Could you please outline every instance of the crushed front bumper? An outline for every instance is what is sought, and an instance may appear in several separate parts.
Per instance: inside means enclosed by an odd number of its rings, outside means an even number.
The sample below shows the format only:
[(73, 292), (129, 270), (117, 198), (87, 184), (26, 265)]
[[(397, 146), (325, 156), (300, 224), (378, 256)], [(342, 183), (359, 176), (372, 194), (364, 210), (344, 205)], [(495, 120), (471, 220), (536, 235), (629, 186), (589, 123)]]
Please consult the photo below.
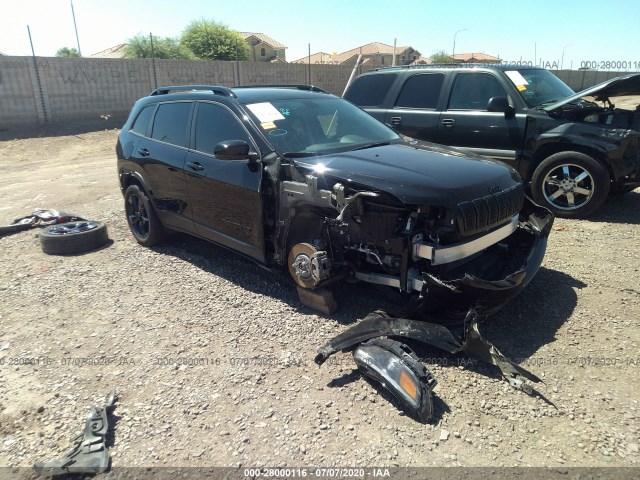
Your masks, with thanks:
[(488, 315), (498, 310), (521, 292), (537, 273), (541, 265), (546, 250), (548, 237), (554, 221), (553, 213), (526, 198), (516, 226), (513, 232), (470, 260), (448, 269), (442, 269), (438, 275), (424, 272), (420, 275), (421, 284), (420, 294), (413, 301), (409, 312), (411, 317), (449, 325), (463, 322), (471, 308), (480, 315)]
[[(537, 273), (546, 251), (547, 241), (554, 219), (553, 214), (548, 210), (535, 204), (531, 199), (526, 198), (520, 214), (502, 227), (474, 240), (445, 246), (430, 245), (419, 237), (408, 248), (406, 255), (413, 257), (413, 266), (406, 269), (404, 275), (398, 276), (367, 272), (354, 272), (357, 280), (389, 286), (406, 293), (412, 293), (408, 314), (409, 318), (415, 318), (448, 325), (461, 324), (471, 307), (480, 315), (488, 315), (498, 310), (521, 292)], [(429, 263), (429, 270), (420, 272), (416, 266), (425, 261)]]

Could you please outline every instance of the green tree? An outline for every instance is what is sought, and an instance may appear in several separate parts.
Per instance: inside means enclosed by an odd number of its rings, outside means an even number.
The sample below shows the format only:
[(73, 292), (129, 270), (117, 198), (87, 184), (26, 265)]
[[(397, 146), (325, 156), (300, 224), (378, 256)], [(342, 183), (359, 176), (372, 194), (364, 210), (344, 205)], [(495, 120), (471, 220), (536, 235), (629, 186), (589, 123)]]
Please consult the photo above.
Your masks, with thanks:
[(63, 48), (58, 49), (56, 53), (55, 54), (56, 57), (78, 57), (80, 56), (78, 50), (75, 48), (61, 47)]
[(250, 60), (250, 50), (248, 45), (242, 36), (238, 32), (231, 30), (224, 24), (211, 20), (200, 19), (192, 21), (184, 30), (181, 37), (181, 44), (188, 48), (197, 57), (201, 59), (212, 60)]
[(454, 59), (449, 55), (442, 50), (433, 53), (430, 57), (433, 63), (438, 64), (443, 64), (454, 63)]
[[(180, 44), (179, 40), (169, 37), (157, 37), (153, 36), (153, 57), (164, 59), (193, 59), (194, 55), (186, 48)], [(126, 47), (124, 49), (125, 58), (152, 58), (151, 40), (149, 35), (139, 34), (128, 40)]]

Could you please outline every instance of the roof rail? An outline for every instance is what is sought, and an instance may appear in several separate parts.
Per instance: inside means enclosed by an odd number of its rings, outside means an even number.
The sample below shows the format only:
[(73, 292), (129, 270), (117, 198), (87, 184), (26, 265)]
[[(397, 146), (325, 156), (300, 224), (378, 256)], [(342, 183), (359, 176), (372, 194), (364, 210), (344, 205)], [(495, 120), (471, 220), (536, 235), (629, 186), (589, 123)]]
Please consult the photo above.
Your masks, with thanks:
[(233, 88), (283, 88), (296, 89), (316, 92), (323, 93), (330, 93), (323, 89), (314, 85), (298, 84), (258, 84), (256, 85), (245, 85)]
[(210, 91), (217, 95), (220, 95), (234, 98), (236, 96), (230, 88), (221, 86), (201, 85), (181, 85), (179, 86), (169, 86), (161, 87), (156, 89), (151, 92), (150, 96), (169, 94), (170, 92), (179, 91)]
[(455, 63), (441, 63), (427, 64), (405, 65), (381, 67), (375, 68), (367, 71), (375, 71), (407, 69), (420, 69), (441, 68), (462, 69), (485, 68), (495, 68), (502, 69), (511, 67), (518, 68), (539, 68), (539, 67), (525, 63), (489, 62), (483, 63), (479, 62), (475, 63), (469, 63), (457, 62)]

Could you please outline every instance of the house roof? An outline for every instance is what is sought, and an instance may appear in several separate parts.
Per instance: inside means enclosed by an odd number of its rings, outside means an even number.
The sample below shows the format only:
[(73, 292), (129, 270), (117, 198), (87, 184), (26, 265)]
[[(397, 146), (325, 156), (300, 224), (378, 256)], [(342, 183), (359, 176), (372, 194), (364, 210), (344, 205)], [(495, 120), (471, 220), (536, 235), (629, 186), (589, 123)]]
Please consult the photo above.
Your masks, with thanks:
[(501, 62), (502, 60), (498, 57), (497, 57), (482, 53), (462, 53), (453, 55), (454, 60), (465, 62)]
[[(366, 44), (341, 53), (335, 56), (335, 58), (339, 63), (343, 63), (353, 57), (357, 57), (360, 53), (364, 56), (368, 56), (380, 54), (387, 55), (393, 55), (394, 51), (394, 46), (378, 42), (371, 42), (373, 43)], [(400, 55), (412, 47), (404, 46), (397, 46), (395, 50), (396, 55)]]
[(124, 49), (128, 44), (122, 43), (99, 52), (90, 55), (90, 57), (99, 58), (125, 58)]
[(324, 52), (316, 52), (309, 57), (308, 55), (299, 59), (295, 60), (289, 63), (302, 63), (306, 64), (310, 61), (311, 64), (333, 64), (337, 63), (334, 55)]
[(264, 43), (270, 46), (275, 49), (284, 49), (288, 48), (283, 44), (277, 41), (271, 37), (262, 33), (244, 32), (239, 32), (245, 40), (249, 39), (250, 37), (254, 37), (262, 43)]
[[(374, 42), (348, 50), (339, 54), (333, 55), (323, 52), (318, 52), (311, 55), (311, 63), (327, 63), (342, 64), (352, 59), (355, 61), (360, 53), (367, 59), (366, 57), (376, 55), (393, 55), (394, 51), (394, 46), (378, 42)], [(408, 51), (420, 54), (410, 46), (397, 46), (395, 50), (396, 55), (402, 55)], [(292, 63), (307, 63), (310, 57), (306, 56), (291, 62)]]

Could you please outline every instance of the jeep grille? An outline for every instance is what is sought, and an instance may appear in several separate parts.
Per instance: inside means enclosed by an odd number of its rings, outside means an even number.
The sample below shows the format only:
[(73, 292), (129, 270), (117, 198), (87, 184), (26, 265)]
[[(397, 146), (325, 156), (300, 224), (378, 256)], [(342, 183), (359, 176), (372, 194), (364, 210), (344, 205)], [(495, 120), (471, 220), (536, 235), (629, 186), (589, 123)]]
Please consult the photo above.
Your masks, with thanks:
[(509, 189), (487, 196), (470, 201), (463, 202), (458, 204), (460, 215), (457, 219), (460, 233), (465, 236), (490, 229), (510, 219), (520, 211), (523, 205), (524, 199), (524, 188), (519, 184)]

